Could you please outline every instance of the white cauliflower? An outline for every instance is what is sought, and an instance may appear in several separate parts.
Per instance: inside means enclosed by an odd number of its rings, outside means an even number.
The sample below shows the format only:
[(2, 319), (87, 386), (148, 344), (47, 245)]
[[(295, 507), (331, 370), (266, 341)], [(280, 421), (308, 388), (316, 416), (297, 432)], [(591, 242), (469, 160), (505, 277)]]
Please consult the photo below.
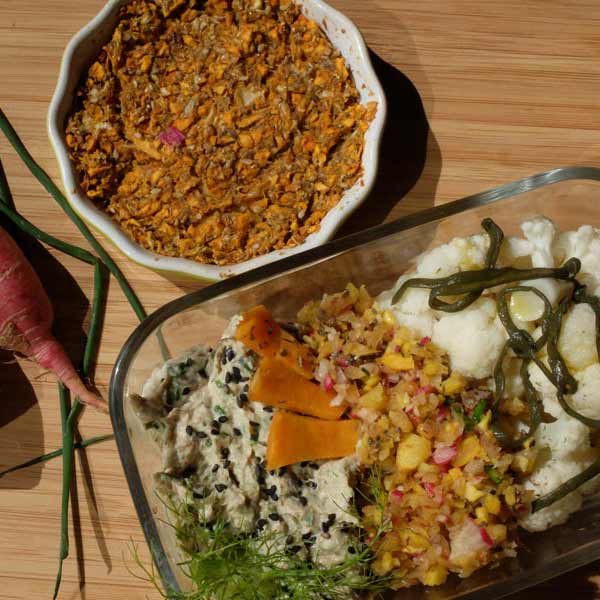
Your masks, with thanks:
[(574, 374), (578, 384), (577, 392), (568, 398), (569, 404), (577, 411), (590, 418), (600, 419), (600, 364), (597, 362)]
[(495, 364), (499, 357), (507, 336), (503, 326), (497, 317), (496, 304), (491, 298), (480, 298), (470, 306), (457, 313), (444, 314), (434, 326), (432, 338), (433, 342), (447, 351), (452, 369), (457, 371), (468, 377), (479, 379), (491, 376)]
[(595, 329), (595, 313), (588, 304), (579, 304), (571, 307), (564, 317), (558, 347), (559, 351), (564, 358), (568, 367), (573, 370), (580, 370), (598, 362)]
[[(470, 378), (489, 378), (507, 337), (496, 311), (496, 290), (487, 290), (482, 297), (463, 311), (452, 313), (431, 310), (428, 303), (429, 290), (409, 289), (395, 306), (390, 305), (394, 293), (404, 281), (412, 277), (441, 278), (460, 271), (482, 268), (489, 245), (488, 235), (479, 234), (465, 238), (456, 238), (418, 257), (415, 271), (400, 278), (393, 289), (382, 294), (378, 300), (381, 307), (391, 309), (400, 323), (416, 331), (419, 335), (432, 337), (433, 342), (448, 353), (451, 368)], [(539, 458), (534, 470), (524, 483), (538, 498), (552, 491), (587, 467), (599, 452), (590, 446), (590, 430), (579, 421), (568, 416), (558, 402), (554, 386), (533, 363), (529, 370), (532, 383), (540, 395), (545, 411), (554, 417), (557, 421), (540, 424), (535, 437)], [(521, 268), (540, 267), (558, 267), (574, 255), (582, 261), (582, 268), (578, 279), (589, 286), (590, 293), (600, 294), (600, 230), (585, 225), (574, 232), (559, 233), (554, 223), (542, 216), (523, 222), (521, 226), (525, 238), (507, 237), (502, 246), (497, 265)], [(568, 400), (575, 409), (590, 417), (600, 418), (600, 371), (595, 340), (595, 315), (588, 305), (574, 305), (565, 316), (558, 347), (579, 385), (578, 391)], [(569, 515), (581, 506), (582, 496), (600, 486), (600, 476), (550, 507), (523, 519), (522, 526), (534, 532), (565, 522)], [(510, 309), (516, 325), (530, 332), (536, 340), (541, 333), (539, 321), (542, 311), (539, 300), (530, 293), (511, 298)], [(554, 306), (570, 288), (570, 284), (549, 279), (521, 282), (539, 289)], [(523, 390), (519, 375), (520, 360), (508, 360), (505, 366), (507, 381), (506, 392), (508, 396), (522, 396)], [(544, 349), (539, 355), (542, 360), (548, 362)]]
[[(536, 365), (531, 365), (529, 370), (532, 383), (540, 395), (545, 411), (554, 417), (557, 421), (540, 424), (535, 436), (536, 444), (540, 457), (533, 472), (525, 482), (525, 487), (534, 491), (537, 498), (555, 490), (562, 484), (588, 467), (598, 454), (598, 450), (591, 447), (588, 427), (564, 412), (557, 400), (555, 388)], [(586, 490), (578, 489), (549, 507), (526, 517), (521, 522), (522, 526), (531, 531), (540, 531), (565, 522), (570, 514), (580, 508), (584, 493), (590, 491), (589, 486)], [(600, 365), (596, 364), (583, 371), (574, 374), (579, 384), (578, 392), (569, 401), (575, 409), (579, 410), (594, 407), (596, 412), (588, 416), (600, 416)]]
[(459, 271), (472, 270), (484, 267), (486, 254), (489, 247), (489, 237), (484, 234), (478, 234), (463, 238), (454, 238), (449, 243), (441, 245), (422, 255), (417, 259), (417, 276), (437, 278), (450, 275)]
[(576, 231), (561, 233), (558, 237), (556, 248), (557, 254), (561, 262), (575, 256), (581, 260), (582, 267), (577, 279), (589, 286), (589, 292), (598, 295), (600, 294), (600, 230), (588, 225), (583, 225)]

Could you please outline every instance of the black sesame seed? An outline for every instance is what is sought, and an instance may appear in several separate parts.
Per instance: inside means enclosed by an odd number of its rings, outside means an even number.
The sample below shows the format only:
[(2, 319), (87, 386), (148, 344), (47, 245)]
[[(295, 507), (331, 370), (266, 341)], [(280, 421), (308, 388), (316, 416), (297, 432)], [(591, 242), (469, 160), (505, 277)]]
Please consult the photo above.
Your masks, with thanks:
[(212, 420), (211, 424), (213, 428), (219, 429), (220, 427), (220, 423), (216, 420)]
[(328, 516), (328, 521), (332, 524), (335, 522), (336, 518), (336, 514), (334, 513), (330, 513)]
[(328, 533), (329, 530), (331, 526), (329, 522), (322, 522), (321, 524), (321, 528), (323, 532), (324, 533)]
[(228, 417), (223, 415), (224, 416), (220, 416), (218, 420), (221, 424), (228, 422)]
[(286, 543), (288, 546), (292, 544), (293, 544), (295, 538), (293, 536), (289, 535), (286, 539)]
[(239, 436), (238, 437), (242, 435), (242, 431), (238, 428), (233, 428), (233, 432), (235, 436)]
[(231, 463), (231, 461), (227, 460), (226, 459), (223, 463), (223, 468), (228, 469), (230, 467)]
[(186, 425), (186, 433), (188, 436), (192, 436), (194, 434), (194, 430), (192, 426), (188, 425), (187, 427)]
[(298, 498), (302, 506), (307, 506), (308, 502), (307, 498), (303, 496), (299, 496)]
[(274, 411), (273, 407), (268, 406), (264, 406), (263, 408), (264, 412), (271, 413), (275, 412)]
[(355, 554), (356, 552), (356, 548), (355, 550), (354, 546), (349, 546), (347, 550), (349, 554)]
[(232, 382), (232, 376), (230, 372), (226, 372), (225, 377), (224, 379), (226, 384), (228, 384)]
[(316, 463), (313, 462), (308, 465), (311, 469), (318, 470), (320, 467), (320, 465)]
[(301, 546), (296, 545), (289, 548), (288, 547), (288, 552), (291, 554), (296, 554), (302, 549)]
[(309, 463), (308, 461), (302, 461), (300, 464), (301, 467), (307, 467)]
[(223, 365), (227, 363), (227, 354), (225, 353), (223, 353), (221, 360), (221, 362)]
[(286, 469), (285, 467), (281, 467), (280, 469), (279, 467), (278, 473), (277, 473), (279, 477), (281, 477), (286, 473)]
[(220, 430), (215, 428), (214, 428), (210, 430), (210, 432), (211, 434), (216, 436), (220, 435)]
[(193, 492), (193, 497), (196, 499), (203, 499), (205, 498), (204, 494), (197, 492)]
[(232, 361), (235, 357), (236, 355), (235, 351), (231, 348), (228, 348), (226, 352), (226, 356), (228, 361)]
[(275, 522), (280, 521), (281, 519), (280, 515), (277, 513), (272, 513), (268, 515), (269, 519)]
[(263, 529), (267, 524), (268, 523), (266, 519), (262, 518), (257, 521), (257, 528), (259, 529)]
[(209, 435), (202, 431), (198, 431), (197, 430), (196, 435), (199, 439), (204, 439), (208, 437), (208, 436)]
[(247, 384), (243, 386), (243, 390), (242, 391), (247, 393), (249, 390), (249, 385)]
[(229, 448), (226, 447), (221, 449), (221, 455), (224, 459), (228, 458), (230, 453)]
[(188, 387), (184, 387), (182, 391), (182, 395), (188, 395), (190, 392), (190, 388)]
[(231, 373), (232, 379), (234, 383), (239, 383), (241, 378), (241, 373), (239, 367), (235, 366), (234, 366)]
[(257, 478), (257, 481), (260, 486), (264, 485), (266, 481), (264, 476), (263, 475), (259, 475)]
[(220, 466), (219, 464), (214, 464), (212, 468), (212, 473), (216, 473), (219, 470)]
[(220, 493), (226, 490), (227, 488), (228, 487), (224, 484), (215, 484), (215, 489)]
[(302, 539), (305, 540), (307, 540), (311, 538), (312, 534), (312, 532), (310, 531), (302, 535)]
[(240, 401), (241, 401), (244, 403), (246, 403), (248, 401), (248, 397), (246, 393), (244, 392), (245, 393), (241, 393), (239, 397)]

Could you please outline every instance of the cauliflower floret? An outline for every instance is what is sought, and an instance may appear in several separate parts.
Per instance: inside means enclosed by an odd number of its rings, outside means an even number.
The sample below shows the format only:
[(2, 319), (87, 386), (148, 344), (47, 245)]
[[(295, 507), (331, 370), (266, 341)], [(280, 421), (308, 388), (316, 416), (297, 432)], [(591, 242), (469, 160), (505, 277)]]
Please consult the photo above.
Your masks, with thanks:
[(498, 266), (503, 267), (531, 268), (531, 255), (533, 251), (533, 246), (530, 241), (514, 236), (509, 236), (504, 239), (498, 259)]
[(487, 235), (479, 234), (463, 238), (455, 238), (448, 243), (437, 247), (421, 255), (417, 262), (417, 274), (421, 277), (444, 277), (460, 271), (471, 270), (484, 267), (486, 254), (489, 247), (489, 239)]
[(577, 392), (568, 399), (570, 405), (577, 411), (590, 418), (600, 419), (600, 365), (596, 362), (583, 370), (574, 374), (578, 384)]
[[(530, 531), (542, 531), (556, 525), (566, 522), (570, 514), (578, 510), (582, 503), (582, 494), (580, 490), (576, 490), (541, 511), (525, 516), (520, 522), (521, 526)], [(542, 496), (556, 489), (563, 483), (580, 472), (582, 467), (578, 464), (561, 461), (548, 461), (543, 467), (536, 469), (524, 484), (524, 488), (533, 490), (537, 496)]]
[(412, 330), (421, 336), (427, 336), (431, 337), (435, 320), (435, 313), (429, 306), (428, 301), (430, 290), (414, 288), (408, 288), (404, 293), (400, 299), (395, 305), (391, 305), (391, 301), (395, 293), (405, 281), (415, 276), (411, 274), (400, 277), (393, 289), (382, 293), (377, 299), (377, 305), (383, 309), (391, 309), (395, 316), (399, 324), (404, 326)]
[(598, 362), (595, 329), (595, 313), (588, 304), (579, 304), (573, 306), (564, 317), (558, 345), (558, 349), (570, 369), (581, 370), (593, 364)]
[(555, 259), (553, 251), (558, 232), (556, 226), (549, 218), (539, 216), (523, 222), (520, 227), (526, 238), (533, 245), (532, 260), (532, 265), (537, 268), (555, 266)]
[(580, 259), (582, 264), (581, 270), (577, 277), (579, 281), (588, 285), (590, 293), (598, 295), (600, 292), (600, 259), (600, 230), (588, 225), (583, 225), (577, 231), (565, 232), (559, 235), (556, 246), (558, 258), (562, 261), (572, 257), (576, 257)]
[[(598, 451), (590, 446), (589, 429), (584, 424), (566, 414), (558, 402), (555, 388), (536, 365), (532, 364), (529, 369), (531, 381), (541, 397), (545, 411), (554, 417), (557, 421), (540, 424), (535, 436), (536, 446), (541, 456), (534, 470), (525, 482), (525, 487), (534, 491), (537, 498), (545, 495), (585, 469), (596, 458)], [(540, 531), (565, 522), (570, 514), (580, 508), (583, 494), (590, 491), (591, 487), (585, 490), (578, 489), (546, 509), (524, 518), (520, 524), (529, 531)], [(598, 405), (596, 398), (598, 394), (596, 381), (600, 381), (600, 365), (594, 365), (585, 371), (575, 374), (580, 390), (569, 400), (577, 410)]]
[(506, 333), (496, 314), (496, 304), (491, 298), (480, 298), (469, 307), (459, 312), (445, 315), (434, 325), (432, 338), (434, 342), (448, 353), (451, 367), (466, 376), (478, 379), (489, 377), (492, 373), (506, 339)]

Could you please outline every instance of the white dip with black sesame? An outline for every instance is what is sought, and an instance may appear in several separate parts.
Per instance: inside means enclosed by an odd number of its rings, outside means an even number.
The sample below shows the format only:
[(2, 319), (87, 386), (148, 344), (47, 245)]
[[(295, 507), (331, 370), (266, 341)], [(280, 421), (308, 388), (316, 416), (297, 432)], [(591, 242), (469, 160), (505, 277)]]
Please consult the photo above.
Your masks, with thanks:
[(342, 562), (353, 550), (353, 491), (350, 480), (356, 464), (354, 458), (298, 464), (267, 473), (265, 466), (266, 447), (269, 427), (274, 409), (247, 400), (248, 383), (255, 370), (257, 356), (230, 336), (239, 320), (235, 318), (215, 349), (196, 347), (156, 369), (143, 387), (141, 396), (132, 395), (131, 400), (139, 417), (149, 429), (154, 429), (163, 453), (163, 470), (155, 476), (159, 491), (202, 504), (206, 521), (221, 518), (243, 532), (281, 532), (288, 551), (313, 560), (316, 564), (328, 566)]

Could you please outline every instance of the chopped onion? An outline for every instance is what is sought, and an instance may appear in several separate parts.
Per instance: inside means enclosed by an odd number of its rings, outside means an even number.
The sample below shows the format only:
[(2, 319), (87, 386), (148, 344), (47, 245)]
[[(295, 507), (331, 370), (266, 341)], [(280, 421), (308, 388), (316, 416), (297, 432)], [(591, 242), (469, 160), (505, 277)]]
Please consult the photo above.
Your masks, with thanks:
[(185, 135), (179, 130), (175, 126), (171, 126), (158, 135), (160, 141), (169, 146), (175, 147), (181, 145), (185, 140)]

